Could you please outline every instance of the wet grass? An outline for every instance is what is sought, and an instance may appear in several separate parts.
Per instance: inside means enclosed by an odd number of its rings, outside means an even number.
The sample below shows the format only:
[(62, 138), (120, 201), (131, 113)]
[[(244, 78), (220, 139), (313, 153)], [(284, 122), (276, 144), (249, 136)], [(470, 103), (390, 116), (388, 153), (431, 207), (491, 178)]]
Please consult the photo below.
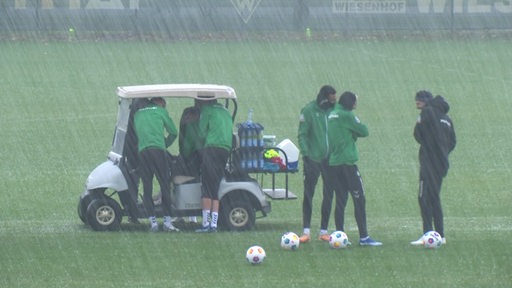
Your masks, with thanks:
[[(509, 187), (512, 161), (509, 151), (512, 98), (508, 97), (512, 77), (510, 40), (504, 39), (396, 39), (392, 40), (367, 38), (318, 42), (283, 41), (215, 42), (85, 42), (57, 43), (1, 42), (2, 59), (0, 83), (3, 89), (0, 110), (0, 243), (1, 287), (206, 287), (342, 287), (410, 287), (428, 284), (443, 287), (508, 287), (512, 281), (508, 239), (512, 237), (511, 195)], [(235, 88), (239, 98), (239, 122), (244, 121), (249, 107), (255, 110), (255, 120), (263, 124), (267, 133), (296, 141), (298, 110), (314, 98), (320, 86), (327, 83), (334, 85), (339, 91), (352, 90), (361, 95), (357, 113), (370, 128), (370, 137), (358, 142), (361, 154), (360, 167), (366, 184), (369, 232), (385, 246), (374, 249), (355, 246), (343, 251), (331, 251), (325, 244), (315, 240), (294, 252), (282, 251), (279, 246), (280, 235), (287, 230), (301, 233), (301, 173), (290, 175), (290, 187), (300, 200), (273, 201), (273, 210), (269, 217), (258, 220), (253, 231), (242, 233), (220, 233), (213, 235), (197, 235), (189, 229), (180, 234), (147, 234), (145, 227), (124, 223), (122, 232), (98, 234), (82, 224), (76, 213), (76, 205), (88, 173), (105, 159), (111, 140), (117, 111), (116, 86), (121, 85), (180, 82), (228, 84)], [(417, 146), (412, 137), (412, 130), (416, 117), (413, 96), (417, 89), (429, 89), (446, 97), (452, 107), (450, 112), (458, 133), (458, 145), (451, 158), (451, 169), (443, 187), (443, 199), (448, 245), (437, 250), (411, 248), (408, 242), (420, 236), (421, 225), (416, 197), (417, 175)], [(245, 263), (244, 251), (255, 243), (266, 248), (267, 258), (262, 265), (252, 266)], [(346, 220), (348, 235), (354, 243), (358, 233), (349, 203)], [(315, 197), (313, 229), (318, 229), (321, 195)], [(184, 103), (167, 106), (176, 120)], [(264, 186), (270, 185), (270, 176), (265, 176)]]

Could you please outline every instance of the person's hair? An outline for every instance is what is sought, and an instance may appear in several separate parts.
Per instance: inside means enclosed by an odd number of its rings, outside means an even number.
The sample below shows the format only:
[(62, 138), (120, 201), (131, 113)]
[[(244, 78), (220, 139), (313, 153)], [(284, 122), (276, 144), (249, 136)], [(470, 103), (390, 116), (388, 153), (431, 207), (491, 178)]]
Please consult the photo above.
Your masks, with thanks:
[(165, 107), (166, 106), (166, 102), (164, 98), (160, 97), (152, 97), (150, 101), (154, 104)]
[(357, 100), (357, 97), (355, 93), (349, 91), (345, 91), (340, 97), (338, 103), (344, 107), (345, 109), (350, 111), (353, 110), (355, 104)]
[(218, 103), (217, 99), (204, 99), (206, 100), (201, 99), (197, 99), (197, 102), (196, 102), (199, 106), (208, 105), (213, 105)]
[(433, 99), (433, 96), (431, 92), (426, 90), (421, 90), (416, 93), (415, 98), (416, 101), (420, 101), (426, 103), (432, 99)]
[(329, 85), (326, 85), (322, 86), (319, 92), (319, 96), (320, 95), (324, 97), (327, 97), (332, 94), (336, 94), (336, 90), (331, 86)]
[(332, 107), (332, 105), (329, 101), (328, 96), (332, 94), (336, 94), (336, 90), (331, 86), (329, 85), (326, 85), (322, 86), (317, 96), (316, 102), (320, 108), (325, 109)]

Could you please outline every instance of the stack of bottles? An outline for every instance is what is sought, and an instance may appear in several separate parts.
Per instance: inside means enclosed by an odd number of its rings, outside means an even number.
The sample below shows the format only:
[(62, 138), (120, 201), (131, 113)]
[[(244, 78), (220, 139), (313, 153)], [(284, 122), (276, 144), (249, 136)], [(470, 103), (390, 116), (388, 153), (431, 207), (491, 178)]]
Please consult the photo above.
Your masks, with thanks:
[(247, 121), (237, 124), (239, 141), (240, 141), (240, 157), (241, 165), (242, 169), (251, 170), (258, 170), (262, 169), (264, 165), (263, 150), (264, 149), (263, 132), (264, 128), (261, 124), (253, 122), (253, 113), (252, 108), (249, 112)]

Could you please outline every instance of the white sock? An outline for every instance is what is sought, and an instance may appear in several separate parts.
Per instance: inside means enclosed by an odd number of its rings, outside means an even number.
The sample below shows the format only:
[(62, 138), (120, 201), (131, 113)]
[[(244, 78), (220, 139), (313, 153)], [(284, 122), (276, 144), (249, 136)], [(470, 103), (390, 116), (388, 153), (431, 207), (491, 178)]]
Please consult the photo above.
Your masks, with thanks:
[(203, 220), (202, 221), (203, 227), (209, 227), (210, 225), (210, 219), (209, 221), (210, 215), (210, 210), (203, 210), (202, 213)]
[(310, 228), (304, 228), (303, 233), (304, 234), (310, 235)]
[(149, 216), (149, 220), (151, 224), (151, 226), (155, 226), (158, 225), (157, 221), (155, 216), (151, 216), (150, 218)]
[(169, 216), (164, 216), (164, 225), (168, 226), (172, 226), (171, 217)]
[(321, 229), (320, 231), (320, 235), (323, 235), (328, 234), (328, 230)]
[(212, 212), (211, 215), (212, 220), (211, 221), (211, 227), (215, 228), (217, 227), (218, 217), (218, 212)]

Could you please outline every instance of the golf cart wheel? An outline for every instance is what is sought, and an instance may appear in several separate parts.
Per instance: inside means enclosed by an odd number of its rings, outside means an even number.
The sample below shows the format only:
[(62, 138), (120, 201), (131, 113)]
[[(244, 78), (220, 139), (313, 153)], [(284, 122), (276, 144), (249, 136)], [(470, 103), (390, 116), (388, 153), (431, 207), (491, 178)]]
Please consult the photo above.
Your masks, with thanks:
[(86, 214), (87, 222), (93, 230), (98, 231), (116, 231), (120, 229), (120, 225), (122, 218), (121, 209), (119, 205), (116, 201), (111, 198), (102, 198), (98, 199), (92, 200), (87, 209)]
[(77, 210), (78, 215), (81, 221), (85, 224), (87, 224), (87, 215), (86, 215), (89, 204), (95, 199), (101, 198), (104, 194), (105, 189), (97, 189), (93, 191), (86, 191), (90, 193), (87, 193), (79, 198), (79, 200)]
[(82, 203), (84, 201), (80, 200), (78, 204), (77, 211), (79, 217), (81, 221), (85, 224), (87, 224), (87, 220), (85, 212), (82, 207), (83, 206)]
[(255, 212), (250, 203), (245, 201), (228, 199), (226, 199), (221, 203), (220, 212), (220, 223), (223, 228), (227, 230), (236, 231), (242, 231), (251, 229), (255, 222)]
[(81, 196), (78, 203), (77, 212), (80, 219), (84, 224), (87, 224), (87, 219), (86, 212), (89, 205), (94, 198), (90, 195), (88, 195), (82, 198)]

